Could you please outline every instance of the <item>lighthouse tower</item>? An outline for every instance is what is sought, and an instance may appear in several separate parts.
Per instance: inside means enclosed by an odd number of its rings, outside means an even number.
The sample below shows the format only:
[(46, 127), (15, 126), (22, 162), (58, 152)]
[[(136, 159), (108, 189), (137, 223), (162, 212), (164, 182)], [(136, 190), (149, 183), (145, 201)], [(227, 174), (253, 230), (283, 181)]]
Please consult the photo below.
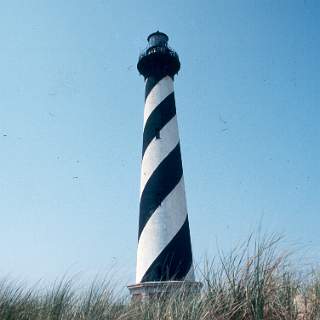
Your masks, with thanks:
[(200, 283), (195, 283), (188, 217), (187, 212), (184, 182), (179, 138), (175, 102), (173, 81), (180, 68), (180, 62), (177, 53), (167, 46), (169, 36), (158, 31), (148, 36), (148, 48), (140, 55), (137, 67), (139, 72), (145, 77), (145, 99), (140, 193), (140, 208), (137, 259), (136, 276), (136, 285), (127, 286), (134, 298), (144, 299), (156, 294), (173, 290), (185, 285), (190, 290), (198, 290), (202, 287)]

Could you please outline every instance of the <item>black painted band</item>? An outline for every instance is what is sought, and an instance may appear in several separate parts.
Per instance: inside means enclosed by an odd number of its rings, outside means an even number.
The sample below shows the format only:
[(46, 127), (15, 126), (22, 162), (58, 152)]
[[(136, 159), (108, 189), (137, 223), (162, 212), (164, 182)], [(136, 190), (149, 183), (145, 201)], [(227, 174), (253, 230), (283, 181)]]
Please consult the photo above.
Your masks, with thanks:
[(189, 225), (188, 218), (187, 216), (183, 225), (174, 237), (170, 242), (153, 262), (144, 275), (141, 282), (154, 281), (165, 281), (174, 280), (179, 281), (184, 280), (190, 269), (192, 265), (192, 256)]
[(173, 92), (167, 96), (152, 112), (146, 121), (143, 133), (143, 139), (142, 158), (146, 149), (151, 142), (156, 136), (159, 131), (176, 115), (175, 101), (174, 96), (174, 92)]
[(148, 95), (149, 95), (151, 91), (159, 81), (163, 79), (163, 78), (168, 75), (164, 73), (163, 74), (155, 75), (151, 76), (148, 78), (147, 79), (145, 87), (145, 101)]
[(176, 186), (179, 182), (183, 174), (180, 149), (180, 144), (178, 143), (177, 145), (159, 165), (155, 170), (147, 182), (141, 195), (140, 204), (139, 231), (139, 239), (143, 229), (154, 212), (161, 203), (171, 192)]

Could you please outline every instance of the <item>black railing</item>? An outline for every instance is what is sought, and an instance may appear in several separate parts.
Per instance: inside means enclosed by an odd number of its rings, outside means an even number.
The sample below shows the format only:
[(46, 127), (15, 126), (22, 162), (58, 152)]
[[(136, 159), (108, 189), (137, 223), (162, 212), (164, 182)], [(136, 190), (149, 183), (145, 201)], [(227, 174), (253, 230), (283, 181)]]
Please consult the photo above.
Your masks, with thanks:
[(148, 48), (143, 52), (139, 55), (139, 60), (140, 60), (145, 57), (152, 54), (156, 53), (160, 53), (167, 54), (177, 59), (179, 59), (179, 57), (177, 53), (169, 47), (167, 46), (161, 46), (157, 47), (154, 47)]

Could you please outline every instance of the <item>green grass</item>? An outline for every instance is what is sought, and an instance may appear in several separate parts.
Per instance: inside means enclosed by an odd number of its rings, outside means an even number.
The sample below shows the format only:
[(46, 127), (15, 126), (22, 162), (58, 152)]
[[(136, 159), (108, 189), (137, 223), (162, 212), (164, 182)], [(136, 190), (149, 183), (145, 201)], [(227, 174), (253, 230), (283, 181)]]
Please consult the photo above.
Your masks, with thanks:
[(254, 320), (270, 319), (307, 320), (320, 319), (320, 275), (315, 269), (303, 276), (301, 272), (297, 273), (291, 263), (290, 256), (279, 249), (282, 240), (278, 237), (272, 236), (257, 240), (251, 238), (243, 245), (235, 249), (229, 254), (221, 252), (215, 260), (205, 262), (203, 267), (199, 271), (199, 277), (204, 285), (201, 296), (190, 296), (186, 292), (180, 291), (169, 297), (157, 297), (146, 303), (131, 303), (128, 295), (121, 294), (111, 281), (96, 281), (87, 289), (76, 289), (74, 281), (64, 279), (45, 290), (41, 290), (37, 287), (29, 288), (22, 284), (6, 280), (0, 281), (0, 320), (105, 320), (109, 319), (138, 320), (160, 319), (173, 320), (177, 319), (182, 320), (196, 319), (237, 320), (243, 319)]

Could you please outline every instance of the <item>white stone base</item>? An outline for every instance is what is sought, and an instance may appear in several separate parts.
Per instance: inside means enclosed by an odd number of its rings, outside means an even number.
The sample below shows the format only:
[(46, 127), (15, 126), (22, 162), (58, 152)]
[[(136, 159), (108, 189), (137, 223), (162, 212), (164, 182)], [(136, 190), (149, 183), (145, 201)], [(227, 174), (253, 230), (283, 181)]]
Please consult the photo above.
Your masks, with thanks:
[(148, 300), (153, 297), (158, 297), (161, 295), (169, 296), (180, 291), (190, 294), (189, 293), (193, 295), (201, 293), (202, 283), (193, 281), (159, 281), (155, 282), (145, 282), (128, 286), (133, 301), (140, 301), (144, 302)]

